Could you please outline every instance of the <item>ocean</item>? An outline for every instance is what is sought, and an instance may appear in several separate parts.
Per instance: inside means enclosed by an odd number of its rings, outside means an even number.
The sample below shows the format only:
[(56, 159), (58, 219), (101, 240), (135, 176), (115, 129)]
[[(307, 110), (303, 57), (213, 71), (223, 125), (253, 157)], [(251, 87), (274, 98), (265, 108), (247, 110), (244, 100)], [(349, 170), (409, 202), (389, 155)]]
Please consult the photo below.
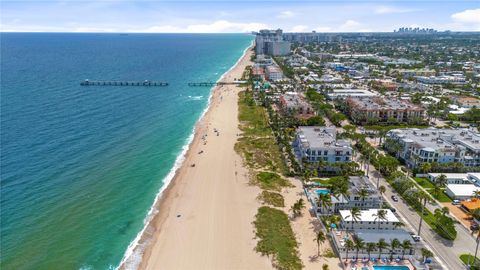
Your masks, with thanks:
[[(176, 165), (176, 161), (191, 138), (194, 126), (207, 107), (211, 89), (207, 87), (188, 87), (188, 82), (217, 80), (232, 67), (252, 41), (252, 36), (244, 34), (135, 34), (1, 33), (1, 129), (0, 228), (1, 242), (0, 269), (114, 269), (119, 265), (129, 245), (143, 228), (145, 219), (157, 195)], [(169, 82), (168, 87), (79, 86), (84, 79), (97, 80), (156, 80)]]

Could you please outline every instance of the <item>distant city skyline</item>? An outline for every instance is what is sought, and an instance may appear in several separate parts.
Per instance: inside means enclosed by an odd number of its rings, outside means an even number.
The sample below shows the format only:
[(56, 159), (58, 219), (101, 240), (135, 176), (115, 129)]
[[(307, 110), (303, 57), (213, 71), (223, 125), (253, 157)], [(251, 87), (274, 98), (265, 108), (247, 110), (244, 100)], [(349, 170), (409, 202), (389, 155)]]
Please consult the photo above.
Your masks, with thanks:
[(237, 33), (254, 31), (266, 28), (281, 28), (286, 32), (309, 32), (313, 30), (319, 32), (390, 32), (401, 27), (433, 28), (440, 31), (448, 30), (457, 31), (480, 31), (480, 5), (478, 1), (336, 1), (322, 1), (318, 2), (306, 1), (295, 2), (287, 1), (143, 1), (117, 0), (91, 1), (76, 0), (47, 1), (2, 1), (1, 8), (0, 30), (4, 32), (127, 32), (150, 33)]

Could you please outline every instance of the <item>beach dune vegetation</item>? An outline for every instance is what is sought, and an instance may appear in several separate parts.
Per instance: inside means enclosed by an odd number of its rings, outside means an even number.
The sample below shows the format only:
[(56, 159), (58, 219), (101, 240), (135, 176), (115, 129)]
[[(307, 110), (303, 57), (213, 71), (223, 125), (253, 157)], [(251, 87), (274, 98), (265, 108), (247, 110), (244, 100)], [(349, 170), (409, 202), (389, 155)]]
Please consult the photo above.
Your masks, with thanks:
[(254, 221), (255, 228), (258, 241), (255, 250), (263, 255), (266, 255), (271, 258), (274, 266), (278, 269), (284, 269), (291, 270), (302, 269), (303, 265), (299, 257), (298, 244), (296, 240), (288, 218), (287, 214), (281, 210), (265, 206), (259, 208)]

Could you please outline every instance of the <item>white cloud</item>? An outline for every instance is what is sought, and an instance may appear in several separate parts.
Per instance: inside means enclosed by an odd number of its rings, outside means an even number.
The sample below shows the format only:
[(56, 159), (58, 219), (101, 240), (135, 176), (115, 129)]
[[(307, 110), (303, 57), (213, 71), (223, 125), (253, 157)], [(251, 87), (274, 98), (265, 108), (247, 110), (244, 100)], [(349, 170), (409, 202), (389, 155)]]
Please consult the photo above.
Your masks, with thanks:
[(176, 26), (170, 25), (154, 26), (143, 29), (134, 29), (129, 32), (141, 32), (164, 33), (219, 33), (242, 32), (246, 32), (257, 31), (261, 29), (269, 28), (268, 25), (261, 23), (245, 23), (231, 22), (224, 20), (219, 20), (212, 23), (206, 24), (194, 24), (183, 27)]
[(345, 31), (355, 31), (360, 25), (360, 23), (354, 20), (347, 20), (341, 25), (340, 25), (339, 29)]
[(296, 14), (294, 12), (290, 11), (283, 11), (278, 15), (276, 16), (279, 18), (283, 18), (283, 19), (287, 18), (291, 18), (295, 16)]
[(374, 11), (374, 13), (379, 14), (389, 14), (400, 13), (404, 13), (416, 11), (417, 10), (411, 9), (406, 9), (397, 7), (387, 6), (378, 6)]
[(293, 27), (287, 32), (310, 32), (310, 30), (308, 26), (304, 25), (297, 25)]
[(327, 26), (319, 26), (314, 29), (314, 30), (318, 32), (332, 32), (332, 28)]
[(480, 8), (478, 9), (474, 9), (464, 10), (464, 11), (452, 14), (451, 17), (454, 21), (458, 23), (471, 24), (480, 24)]

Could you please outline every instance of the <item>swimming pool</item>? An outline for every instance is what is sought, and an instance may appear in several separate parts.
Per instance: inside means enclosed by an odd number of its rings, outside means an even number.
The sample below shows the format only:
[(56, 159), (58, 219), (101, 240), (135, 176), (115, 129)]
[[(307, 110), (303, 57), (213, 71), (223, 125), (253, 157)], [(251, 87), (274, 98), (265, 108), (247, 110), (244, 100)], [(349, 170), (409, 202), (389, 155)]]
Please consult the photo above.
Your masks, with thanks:
[(330, 194), (330, 191), (327, 189), (318, 189), (314, 191), (319, 195), (322, 194)]
[(373, 266), (374, 270), (409, 270), (409, 267), (405, 266), (387, 266), (375, 265)]

